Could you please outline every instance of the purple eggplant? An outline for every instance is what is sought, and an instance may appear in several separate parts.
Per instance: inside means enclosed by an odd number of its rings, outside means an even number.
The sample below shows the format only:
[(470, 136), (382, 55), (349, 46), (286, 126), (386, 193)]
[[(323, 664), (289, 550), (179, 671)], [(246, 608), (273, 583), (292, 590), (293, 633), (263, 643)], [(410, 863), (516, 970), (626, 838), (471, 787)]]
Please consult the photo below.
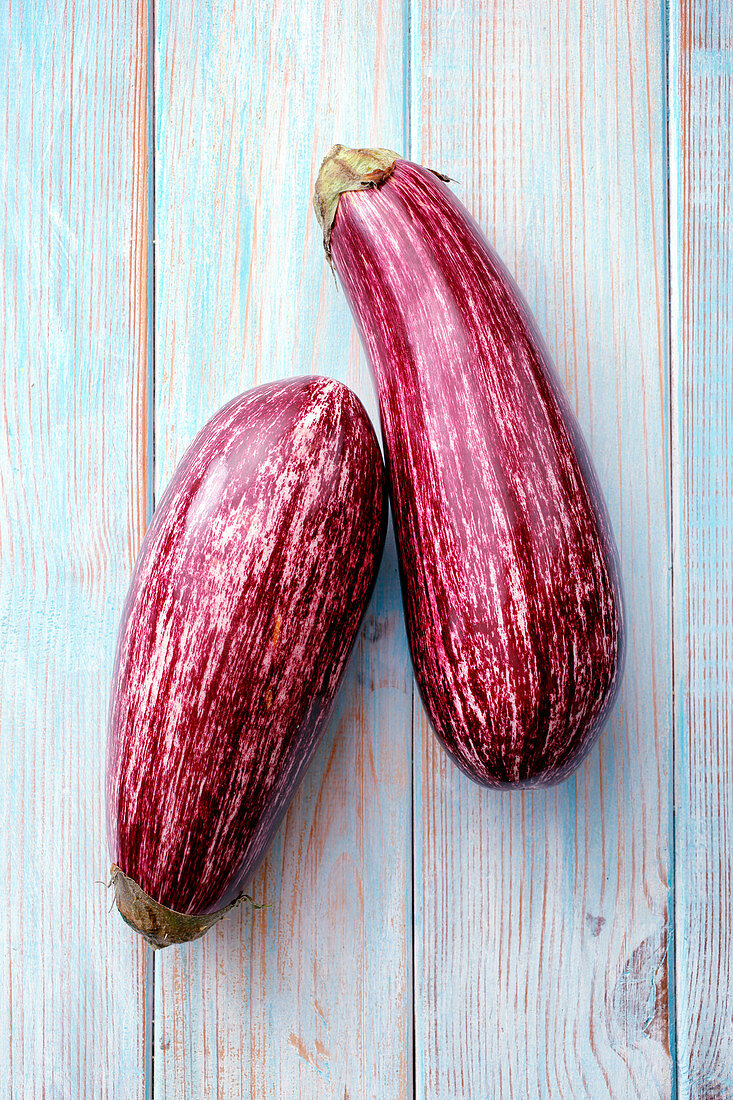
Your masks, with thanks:
[(362, 404), (347, 388), (332, 379), (308, 377), (261, 386), (231, 401), (205, 425), (183, 458), (154, 515), (136, 562), (120, 629), (111, 703), (107, 781), (108, 833), (117, 903), (123, 917), (155, 946), (196, 938), (238, 901), (266, 849), (317, 746), (374, 585), (385, 538), (387, 508), (384, 472), (376, 436)]
[(431, 723), (451, 757), (473, 780), (491, 787), (548, 785), (568, 776), (592, 747), (617, 692), (623, 660), (623, 609), (618, 559), (608, 515), (585, 443), (525, 302), (474, 220), (446, 186), (447, 178), (381, 149), (351, 150), (336, 145), (322, 163), (314, 200), (328, 257), (342, 284), (365, 346), (378, 396), (401, 575), (407, 630), (416, 680)]

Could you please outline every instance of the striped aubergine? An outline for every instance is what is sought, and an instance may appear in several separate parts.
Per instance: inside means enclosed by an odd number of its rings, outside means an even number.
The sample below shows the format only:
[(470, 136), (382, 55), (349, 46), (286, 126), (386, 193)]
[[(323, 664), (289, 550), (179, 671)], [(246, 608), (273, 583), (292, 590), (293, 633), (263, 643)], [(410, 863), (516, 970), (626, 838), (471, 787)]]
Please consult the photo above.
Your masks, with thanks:
[(312, 756), (333, 701), (375, 581), (384, 544), (388, 508), (384, 472), (376, 436), (362, 404), (345, 386), (328, 378), (306, 377), (261, 386), (231, 401), (204, 426), (184, 456), (153, 517), (136, 562), (120, 628), (111, 702), (107, 775), (107, 822), (116, 900), (123, 917), (155, 947), (196, 938), (238, 901), (265, 851)]
[(617, 693), (623, 661), (623, 609), (618, 558), (609, 519), (584, 440), (526, 303), (476, 223), (447, 187), (448, 178), (381, 149), (352, 150), (336, 145), (321, 164), (314, 200), (328, 258), (339, 277), (365, 346), (378, 396), (401, 575), (407, 630), (416, 680), (431, 723), (451, 757), (470, 778), (489, 787), (547, 786), (569, 775), (592, 747)]

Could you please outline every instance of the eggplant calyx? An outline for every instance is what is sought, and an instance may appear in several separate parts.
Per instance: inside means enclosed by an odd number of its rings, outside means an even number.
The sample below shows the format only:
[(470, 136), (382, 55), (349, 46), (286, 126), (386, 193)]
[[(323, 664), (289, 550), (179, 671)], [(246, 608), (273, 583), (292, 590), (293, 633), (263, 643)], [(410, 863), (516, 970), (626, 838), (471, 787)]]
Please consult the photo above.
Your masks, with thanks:
[(253, 902), (249, 895), (244, 894), (215, 912), (197, 915), (184, 914), (168, 908), (153, 899), (131, 878), (113, 863), (110, 869), (111, 882), (114, 888), (117, 907), (124, 921), (144, 938), (153, 948), (158, 949), (174, 944), (190, 942), (200, 937), (226, 914), (248, 899), (255, 909), (264, 907)]
[(317, 219), (322, 228), (324, 247), (329, 264), (332, 266), (330, 239), (340, 196), (344, 192), (377, 188), (392, 176), (399, 155), (391, 150), (375, 148), (351, 149), (337, 143), (331, 148), (322, 162), (316, 182), (313, 201)]
[[(333, 268), (330, 240), (340, 196), (344, 192), (378, 188), (394, 174), (396, 161), (402, 157), (389, 149), (372, 148), (352, 149), (336, 143), (326, 155), (321, 165), (315, 186), (313, 202), (317, 220), (322, 228), (324, 248), (329, 265)], [(427, 169), (443, 182), (454, 182), (451, 177), (434, 169)]]

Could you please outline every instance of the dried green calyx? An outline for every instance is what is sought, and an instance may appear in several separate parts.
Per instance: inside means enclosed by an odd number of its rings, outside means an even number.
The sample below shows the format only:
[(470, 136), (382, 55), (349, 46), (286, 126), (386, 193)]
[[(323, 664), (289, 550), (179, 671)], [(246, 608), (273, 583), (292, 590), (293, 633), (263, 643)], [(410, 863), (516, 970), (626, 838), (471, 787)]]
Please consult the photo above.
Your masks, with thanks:
[(330, 265), (331, 261), (330, 238), (340, 196), (344, 192), (380, 187), (393, 173), (399, 154), (387, 149), (353, 149), (337, 144), (332, 147), (321, 164), (314, 191), (314, 205), (316, 216), (322, 228), (325, 252)]
[[(314, 191), (314, 207), (318, 221), (322, 228), (324, 247), (329, 264), (333, 267), (330, 244), (331, 234), (341, 194), (347, 191), (355, 191), (378, 188), (393, 175), (397, 160), (402, 159), (399, 154), (387, 149), (375, 148), (353, 149), (337, 144), (332, 147), (321, 164)], [(443, 182), (450, 182), (452, 178), (434, 169), (428, 170)]]
[(162, 948), (173, 944), (189, 942), (200, 937), (226, 914), (246, 900), (258, 909), (264, 907), (254, 903), (249, 895), (245, 894), (213, 913), (200, 915), (183, 914), (167, 908), (154, 900), (132, 879), (117, 866), (113, 864), (110, 870), (111, 882), (114, 888), (117, 907), (124, 921), (142, 936), (153, 948)]

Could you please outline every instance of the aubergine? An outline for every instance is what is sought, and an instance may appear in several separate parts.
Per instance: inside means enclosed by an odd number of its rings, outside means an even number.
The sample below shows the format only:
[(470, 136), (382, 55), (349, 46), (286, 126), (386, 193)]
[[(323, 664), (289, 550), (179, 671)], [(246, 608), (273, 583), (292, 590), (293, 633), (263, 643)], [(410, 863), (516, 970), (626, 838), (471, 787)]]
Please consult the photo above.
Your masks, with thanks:
[(623, 605), (618, 556), (606, 508), (584, 439), (527, 306), (479, 227), (447, 186), (448, 178), (382, 149), (349, 149), (336, 145), (323, 160), (313, 199), (327, 255), (343, 287), (364, 344), (378, 396), (409, 643), (416, 680), (432, 726), (455, 763), (472, 779), (491, 788), (551, 785), (567, 776), (591, 749), (612, 706), (620, 682), (624, 650)]
[(387, 505), (384, 471), (376, 436), (362, 404), (344, 385), (323, 377), (305, 377), (261, 386), (231, 401), (204, 426), (185, 455), (153, 516), (136, 562), (120, 628), (111, 699), (107, 776), (107, 822), (116, 900), (122, 917), (156, 947), (196, 938), (241, 899), (317, 746), (373, 588), (385, 540)]

